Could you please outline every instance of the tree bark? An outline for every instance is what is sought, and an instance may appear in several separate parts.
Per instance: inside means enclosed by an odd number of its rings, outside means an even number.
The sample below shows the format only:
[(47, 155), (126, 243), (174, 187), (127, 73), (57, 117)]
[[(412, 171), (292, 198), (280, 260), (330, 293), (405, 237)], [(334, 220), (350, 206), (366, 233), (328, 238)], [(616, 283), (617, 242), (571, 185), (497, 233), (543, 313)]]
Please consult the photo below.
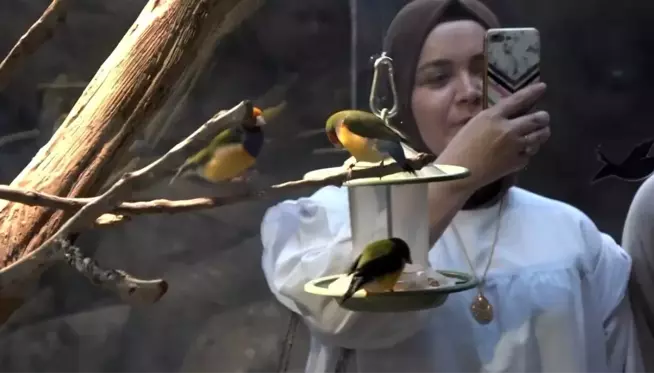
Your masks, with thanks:
[[(128, 149), (138, 135), (144, 131), (158, 112), (171, 105), (167, 102), (169, 97), (179, 97), (179, 92), (188, 90), (195, 70), (204, 66), (218, 38), (224, 31), (224, 25), (236, 22), (233, 17), (241, 16), (239, 7), (250, 0), (150, 0), (127, 33), (93, 78), (63, 123), (48, 142), (10, 185), (59, 196), (76, 197), (95, 196), (113, 171), (129, 159)], [(70, 218), (72, 212), (0, 201), (0, 268), (5, 268), (13, 263), (20, 266), (20, 258), (38, 247)], [(15, 299), (28, 298), (30, 289), (48, 265), (44, 265), (36, 272), (26, 272), (24, 282), (13, 290), (4, 289), (0, 297), (0, 324), (18, 307)]]

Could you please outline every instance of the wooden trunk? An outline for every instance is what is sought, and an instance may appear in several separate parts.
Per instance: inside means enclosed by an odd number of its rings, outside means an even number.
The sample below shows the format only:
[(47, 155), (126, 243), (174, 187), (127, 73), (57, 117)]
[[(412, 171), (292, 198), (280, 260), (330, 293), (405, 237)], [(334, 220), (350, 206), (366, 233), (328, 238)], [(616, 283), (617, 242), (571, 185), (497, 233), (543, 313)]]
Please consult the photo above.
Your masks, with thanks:
[[(96, 74), (55, 134), (10, 185), (60, 196), (79, 197), (96, 195), (113, 171), (126, 164), (129, 159), (128, 149), (138, 135), (157, 124), (152, 119), (163, 110), (173, 110), (174, 102), (189, 89), (197, 72), (204, 67), (219, 37), (252, 12), (253, 0), (150, 0), (127, 33)], [(40, 246), (47, 238), (57, 231), (71, 214), (51, 209), (0, 201), (0, 268), (4, 268)], [(44, 265), (37, 272), (26, 270), (24, 284), (12, 290), (5, 289), (0, 296), (0, 324), (21, 304), (15, 299), (25, 299), (41, 273), (48, 266)]]

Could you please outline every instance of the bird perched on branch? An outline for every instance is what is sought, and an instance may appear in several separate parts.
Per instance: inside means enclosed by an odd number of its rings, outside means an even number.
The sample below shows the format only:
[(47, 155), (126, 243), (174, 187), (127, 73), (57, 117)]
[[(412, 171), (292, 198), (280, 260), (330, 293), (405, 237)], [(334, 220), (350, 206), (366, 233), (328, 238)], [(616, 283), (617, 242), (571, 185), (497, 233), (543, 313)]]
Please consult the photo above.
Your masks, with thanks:
[(348, 289), (340, 301), (341, 304), (351, 297), (357, 290), (370, 286), (374, 286), (385, 291), (392, 291), (395, 285), (399, 279), (407, 263), (412, 264), (410, 249), (405, 241), (399, 238), (390, 238), (372, 242), (365, 247), (363, 251), (356, 259), (348, 271), (348, 275), (353, 275), (350, 285)]
[(170, 181), (171, 185), (179, 176), (196, 175), (211, 183), (219, 183), (225, 181), (240, 181), (245, 172), (254, 165), (264, 143), (264, 133), (262, 128), (266, 123), (263, 112), (254, 106), (251, 120), (244, 121), (240, 127), (225, 129), (214, 138), (209, 145), (187, 159)]
[[(405, 171), (415, 175), (416, 170), (408, 163), (401, 144), (409, 144), (407, 138), (399, 131), (372, 113), (359, 110), (344, 110), (332, 114), (327, 120), (325, 130), (329, 141), (335, 146), (344, 148), (359, 162), (367, 162), (372, 163), (379, 162), (383, 166), (384, 159), (390, 156)], [(351, 172), (355, 164), (349, 166)]]

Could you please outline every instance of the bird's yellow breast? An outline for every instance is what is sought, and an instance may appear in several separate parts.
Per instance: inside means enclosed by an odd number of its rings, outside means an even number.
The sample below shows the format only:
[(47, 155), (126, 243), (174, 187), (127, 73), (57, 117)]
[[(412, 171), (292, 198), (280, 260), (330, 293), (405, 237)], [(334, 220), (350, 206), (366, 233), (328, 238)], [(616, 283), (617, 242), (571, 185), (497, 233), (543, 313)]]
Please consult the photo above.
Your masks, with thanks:
[(218, 182), (228, 180), (241, 175), (245, 171), (255, 163), (256, 159), (249, 154), (243, 147), (242, 144), (235, 144), (231, 145), (223, 146), (215, 150), (213, 156), (205, 166), (203, 172), (203, 176), (207, 179), (213, 182)]
[(374, 163), (376, 162), (380, 162), (385, 159), (382, 154), (375, 150), (368, 139), (357, 135), (349, 131), (345, 125), (339, 125), (336, 132), (338, 138), (341, 143), (357, 161)]
[(393, 289), (400, 277), (403, 272), (402, 268), (401, 270), (384, 275), (377, 278), (370, 283), (365, 285), (364, 288), (366, 291), (373, 292), (380, 292), (389, 291)]

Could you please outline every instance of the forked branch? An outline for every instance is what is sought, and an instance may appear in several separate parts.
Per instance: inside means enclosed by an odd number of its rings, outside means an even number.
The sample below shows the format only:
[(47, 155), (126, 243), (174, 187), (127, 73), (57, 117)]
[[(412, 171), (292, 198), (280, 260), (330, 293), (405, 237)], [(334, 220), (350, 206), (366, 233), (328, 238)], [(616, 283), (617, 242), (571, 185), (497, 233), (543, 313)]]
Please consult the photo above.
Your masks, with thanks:
[(174, 167), (203, 146), (225, 128), (238, 125), (252, 114), (252, 104), (245, 100), (230, 110), (218, 113), (187, 138), (175, 146), (160, 158), (139, 170), (126, 174), (103, 194), (97, 197), (89, 199), (60, 229), (39, 247), (4, 269), (0, 274), (0, 293), (5, 287), (10, 287), (20, 280), (25, 272), (34, 270), (45, 262), (56, 260), (64, 260), (79, 272), (96, 283), (117, 293), (122, 299), (134, 303), (154, 302), (160, 298), (167, 289), (164, 281), (160, 279), (150, 280), (139, 280), (122, 271), (101, 269), (92, 259), (84, 257), (80, 250), (66, 243), (68, 235), (79, 231), (93, 224), (105, 213), (116, 209), (126, 197), (136, 190), (145, 188), (157, 181), (158, 177), (166, 174), (167, 170)]

